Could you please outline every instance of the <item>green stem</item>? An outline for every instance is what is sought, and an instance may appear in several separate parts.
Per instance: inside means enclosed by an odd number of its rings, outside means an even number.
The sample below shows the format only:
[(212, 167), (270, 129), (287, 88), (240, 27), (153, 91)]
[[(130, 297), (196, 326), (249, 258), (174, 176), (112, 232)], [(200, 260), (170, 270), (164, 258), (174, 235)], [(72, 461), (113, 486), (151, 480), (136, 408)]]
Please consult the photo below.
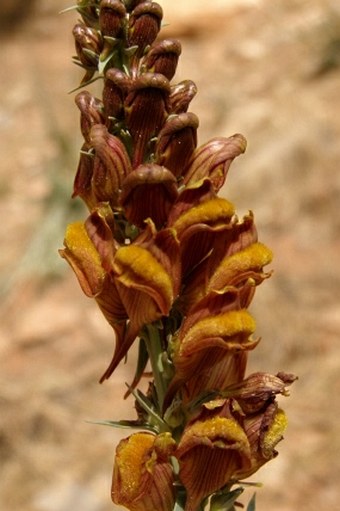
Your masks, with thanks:
[(167, 388), (167, 382), (163, 375), (163, 367), (162, 356), (163, 352), (159, 330), (158, 328), (151, 324), (146, 326), (147, 335), (145, 336), (145, 340), (149, 356), (153, 374), (155, 386), (158, 398), (159, 412), (161, 416), (165, 396)]

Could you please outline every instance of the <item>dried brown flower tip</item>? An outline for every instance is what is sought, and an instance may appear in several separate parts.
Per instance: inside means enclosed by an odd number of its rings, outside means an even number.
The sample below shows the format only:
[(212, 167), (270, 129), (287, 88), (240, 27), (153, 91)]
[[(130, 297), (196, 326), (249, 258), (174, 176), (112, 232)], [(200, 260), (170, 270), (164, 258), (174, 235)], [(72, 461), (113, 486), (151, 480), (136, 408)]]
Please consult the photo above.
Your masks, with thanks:
[(179, 57), (181, 53), (181, 46), (179, 41), (170, 39), (154, 43), (144, 58), (142, 65), (146, 70), (150, 72), (163, 74), (169, 80), (171, 80), (175, 74)]

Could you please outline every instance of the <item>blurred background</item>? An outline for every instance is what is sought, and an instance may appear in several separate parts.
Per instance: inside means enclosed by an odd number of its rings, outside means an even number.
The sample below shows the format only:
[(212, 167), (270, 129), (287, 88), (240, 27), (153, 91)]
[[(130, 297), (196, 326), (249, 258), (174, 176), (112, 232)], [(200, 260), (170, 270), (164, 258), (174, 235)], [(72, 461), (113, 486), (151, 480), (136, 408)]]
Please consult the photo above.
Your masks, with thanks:
[[(279, 400), (289, 415), (289, 426), (278, 457), (252, 478), (265, 484), (257, 493), (258, 510), (293, 511), (324, 511), (337, 508), (339, 499), (340, 453), (340, 300), (340, 215), (340, 5), (338, 0), (200, 0), (159, 0), (165, 11), (163, 37), (179, 37), (184, 48), (175, 81), (192, 78), (200, 90), (190, 109), (200, 116), (199, 144), (214, 136), (242, 133), (248, 138), (248, 151), (233, 164), (222, 194), (234, 202), (240, 215), (253, 209), (261, 240), (274, 249), (273, 277), (258, 289), (252, 309), (262, 341), (250, 358), (249, 370), (289, 371), (299, 375), (289, 398)], [(114, 345), (113, 334), (92, 301), (84, 297), (73, 274), (58, 256), (67, 222), (86, 217), (81, 204), (70, 199), (80, 144), (78, 112), (70, 90), (78, 85), (82, 72), (70, 62), (74, 53), (71, 29), (77, 18), (76, 13), (57, 14), (73, 2), (1, 0), (0, 13), (0, 219), (1, 239), (0, 266), (1, 315), (0, 322), (0, 509), (12, 511), (107, 511), (115, 508), (110, 501), (111, 472), (115, 445), (127, 432), (90, 424), (90, 420), (127, 418), (134, 416), (132, 400), (123, 401), (124, 382), (132, 380), (133, 356), (102, 386), (97, 382), (110, 360)], [(89, 89), (96, 94), (96, 85)]]

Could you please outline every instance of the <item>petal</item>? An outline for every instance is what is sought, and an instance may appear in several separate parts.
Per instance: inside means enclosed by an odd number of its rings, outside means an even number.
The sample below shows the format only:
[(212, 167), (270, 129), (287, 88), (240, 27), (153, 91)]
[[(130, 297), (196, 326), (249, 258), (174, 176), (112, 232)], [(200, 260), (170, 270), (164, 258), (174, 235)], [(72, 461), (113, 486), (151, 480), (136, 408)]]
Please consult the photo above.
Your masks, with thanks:
[(201, 421), (196, 421), (186, 428), (179, 444), (176, 454), (180, 467), (180, 478), (187, 491), (187, 499), (185, 511), (196, 511), (204, 498), (226, 485), (233, 476), (236, 470), (248, 464), (250, 452), (247, 436), (238, 422), (234, 418), (216, 417)]
[(122, 182), (125, 177), (131, 170), (131, 163), (125, 147), (120, 139), (110, 134), (105, 126), (101, 125), (94, 125), (91, 130), (90, 135), (91, 144), (95, 152), (92, 182), (92, 188), (98, 202), (103, 202), (108, 201), (114, 209), (117, 205), (119, 192)]
[(271, 262), (273, 255), (271, 250), (263, 244), (259, 242), (252, 244), (245, 248), (223, 259), (210, 279), (208, 285), (207, 291), (221, 289), (227, 285), (236, 285), (243, 282), (249, 278), (252, 278), (256, 281), (262, 281), (265, 276), (262, 272), (263, 267)]
[(251, 315), (245, 310), (230, 310), (221, 314), (207, 316), (200, 320), (198, 315), (189, 315), (182, 325), (173, 347), (173, 361), (175, 368), (175, 375), (168, 388), (165, 404), (167, 408), (177, 390), (183, 387), (182, 397), (186, 400), (190, 401), (204, 390), (222, 390), (226, 387), (243, 379), (247, 357), (246, 352), (253, 349), (259, 342), (248, 338), (255, 330), (255, 322)]
[(153, 44), (142, 61), (142, 67), (146, 69), (149, 72), (162, 74), (170, 81), (173, 77), (176, 71), (178, 60), (181, 53), (181, 45), (179, 41), (172, 39), (158, 41)]
[(134, 245), (118, 248), (114, 261), (113, 268), (115, 278), (122, 300), (129, 315), (131, 321), (141, 327), (143, 324), (152, 322), (164, 315), (168, 314), (174, 299), (173, 283), (169, 274), (151, 253), (146, 249), (142, 247)]
[(237, 134), (227, 138), (216, 138), (211, 140), (196, 150), (193, 155), (184, 174), (184, 183), (188, 185), (192, 184), (206, 177), (210, 178), (215, 190), (218, 191), (224, 183), (230, 166), (234, 158), (245, 152), (246, 146), (246, 140), (242, 135)]
[(174, 477), (169, 459), (174, 450), (175, 444), (169, 433), (156, 436), (150, 433), (141, 432), (132, 435), (126, 439), (122, 440), (117, 447), (112, 484), (112, 499), (115, 504), (125, 506), (131, 511), (172, 511), (174, 504)]
[(275, 449), (276, 444), (283, 439), (283, 434), (287, 426), (287, 418), (283, 410), (277, 407), (276, 402), (271, 402), (261, 414), (251, 415), (244, 422), (244, 428), (249, 441), (251, 452), (251, 466), (239, 471), (234, 475), (239, 479), (243, 479), (249, 477), (267, 462), (276, 457), (278, 453)]
[(168, 98), (170, 90), (170, 84), (166, 77), (160, 74), (154, 73), (143, 73), (136, 78), (132, 84), (125, 101), (125, 106), (126, 124), (132, 138), (133, 146), (133, 167), (137, 167), (141, 163), (145, 162), (152, 151), (150, 144), (151, 139), (157, 135), (168, 115)]
[(136, 56), (141, 58), (147, 46), (151, 45), (156, 38), (160, 29), (163, 12), (161, 6), (155, 2), (145, 1), (136, 6), (129, 17), (128, 40), (128, 46), (138, 46)]
[(189, 80), (185, 80), (175, 85), (171, 86), (171, 92), (169, 98), (170, 106), (170, 112), (178, 114), (187, 111), (190, 103), (197, 93), (197, 86), (193, 81)]
[(101, 264), (100, 256), (90, 239), (82, 222), (77, 222), (68, 225), (64, 242), (66, 248), (60, 251), (60, 255), (67, 260), (74, 271), (78, 279), (82, 289), (85, 294), (90, 297), (96, 297), (101, 291), (107, 274)]
[(192, 113), (181, 113), (181, 114), (169, 117), (158, 135), (155, 157), (156, 161), (159, 165), (163, 165), (167, 168), (178, 178), (181, 176), (197, 144), (197, 130), (199, 123), (197, 116)]
[(154, 164), (141, 165), (135, 170), (131, 172), (123, 182), (120, 202), (125, 211), (125, 214), (129, 222), (140, 227), (145, 227), (145, 219), (151, 218), (157, 227), (161, 227), (165, 222), (168, 216), (170, 210), (177, 197), (177, 187), (176, 180), (172, 173), (164, 167)]
[(87, 91), (82, 91), (76, 95), (75, 100), (76, 104), (81, 112), (81, 131), (86, 142), (89, 143), (90, 141), (89, 135), (92, 127), (96, 124), (104, 124), (104, 117), (102, 111), (103, 106), (102, 102)]

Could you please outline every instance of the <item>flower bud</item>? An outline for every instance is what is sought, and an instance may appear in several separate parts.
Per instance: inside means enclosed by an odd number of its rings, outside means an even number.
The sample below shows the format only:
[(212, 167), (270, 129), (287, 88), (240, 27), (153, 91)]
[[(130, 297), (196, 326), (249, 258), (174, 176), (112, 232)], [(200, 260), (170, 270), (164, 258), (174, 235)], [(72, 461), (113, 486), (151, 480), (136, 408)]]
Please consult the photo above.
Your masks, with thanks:
[(134, 224), (141, 228), (145, 227), (145, 220), (150, 217), (158, 228), (163, 226), (166, 221), (170, 210), (177, 197), (177, 187), (176, 180), (172, 173), (165, 168), (155, 164), (149, 164), (147, 165), (141, 165), (127, 176), (123, 182), (120, 203), (124, 209), (126, 217), (130, 223)]
[(123, 19), (126, 14), (126, 10), (123, 3), (119, 0), (101, 0), (99, 8), (99, 24), (102, 35), (114, 38), (120, 37), (122, 31), (123, 25)]
[(73, 29), (73, 34), (75, 41), (75, 46), (78, 58), (82, 65), (86, 68), (90, 68), (96, 70), (99, 58), (102, 48), (102, 40), (101, 36), (99, 32), (93, 28), (87, 26), (83, 23), (77, 23)]
[(125, 177), (131, 170), (131, 164), (124, 145), (118, 138), (110, 134), (105, 126), (98, 124), (92, 127), (90, 134), (90, 141), (95, 153), (94, 157), (92, 183), (93, 192), (99, 203), (108, 201), (113, 209), (118, 206), (118, 196), (122, 182)]
[(103, 93), (103, 99), (105, 115), (107, 119), (107, 123), (110, 124), (109, 116), (115, 119), (119, 119), (123, 116), (124, 108), (124, 100), (131, 82), (130, 78), (121, 70), (114, 68), (109, 68), (105, 74)]
[(132, 136), (133, 144), (133, 166), (135, 167), (146, 160), (148, 149), (150, 153), (150, 139), (156, 135), (162, 126), (168, 114), (168, 97), (170, 89), (169, 81), (163, 75), (148, 73), (144, 73), (137, 78), (132, 85), (125, 101), (125, 110), (127, 127)]
[(171, 87), (171, 90), (169, 98), (170, 108), (171, 113), (179, 114), (187, 111), (190, 103), (197, 93), (197, 86), (193, 81), (189, 80), (185, 80)]
[(87, 91), (82, 91), (76, 95), (75, 102), (79, 109), (81, 113), (80, 123), (82, 135), (88, 144), (90, 140), (90, 131), (92, 127), (96, 124), (104, 124), (105, 122), (102, 110), (103, 110), (103, 103)]
[(142, 57), (147, 46), (151, 45), (154, 41), (159, 33), (163, 12), (161, 6), (155, 2), (146, 1), (139, 4), (132, 12), (129, 19), (128, 40), (129, 46), (137, 46), (138, 48), (136, 54), (137, 57)]
[(159, 133), (156, 145), (156, 152), (155, 157), (158, 164), (163, 165), (167, 168), (179, 179), (188, 162), (191, 158), (197, 144), (197, 130), (199, 123), (197, 116), (192, 113), (183, 113), (176, 116), (172, 116), (168, 119)]
[(97, 202), (94, 196), (92, 188), (92, 182), (94, 159), (93, 155), (89, 152), (91, 148), (86, 142), (82, 147), (82, 149), (75, 178), (74, 183), (72, 198), (79, 196), (85, 203), (90, 210), (95, 206)]
[(143, 59), (143, 67), (149, 72), (162, 74), (170, 81), (175, 74), (179, 57), (181, 53), (181, 46), (178, 40), (170, 40), (170, 39), (154, 43)]

